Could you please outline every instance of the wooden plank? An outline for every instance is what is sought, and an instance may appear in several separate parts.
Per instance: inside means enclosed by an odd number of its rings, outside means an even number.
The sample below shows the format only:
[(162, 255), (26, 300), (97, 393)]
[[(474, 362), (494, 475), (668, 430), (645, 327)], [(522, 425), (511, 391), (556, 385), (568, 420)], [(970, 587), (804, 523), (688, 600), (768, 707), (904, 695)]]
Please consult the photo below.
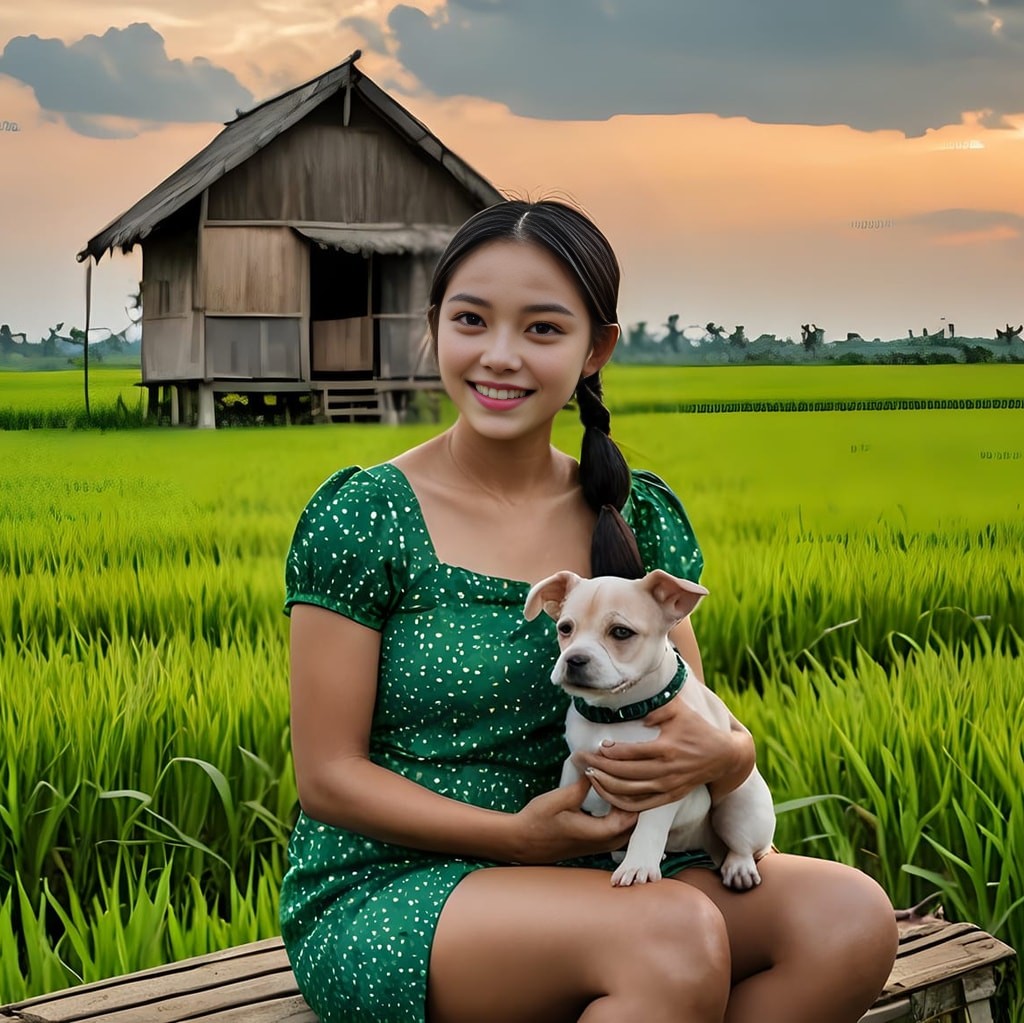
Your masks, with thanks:
[(966, 1004), (961, 983), (957, 980), (952, 980), (945, 983), (936, 984), (912, 995), (911, 1000), (914, 1020), (928, 1021), (964, 1008)]
[[(280, 936), (144, 971), (45, 995), (0, 1008), (0, 1020), (25, 1023), (143, 1023), (154, 1020), (177, 1023), (202, 1019), (203, 1023), (316, 1023), (316, 1018), (299, 994)], [(969, 1011), (971, 1023), (991, 1023), (989, 1001), (998, 988), (995, 965), (1016, 955), (1010, 947), (970, 924), (941, 924), (902, 929), (898, 959), (884, 993), (860, 1023), (906, 1023), (936, 1019), (944, 1013)]]
[(297, 994), (298, 990), (280, 936), (269, 939), (131, 974), (39, 996), (4, 1008), (15, 1019), (36, 1019), (52, 1023), (66, 1023), (86, 1019), (107, 1019), (112, 1013), (143, 1006), (153, 1019), (154, 1004), (175, 994), (203, 1002), (206, 991), (238, 982), (249, 983), (262, 978), (271, 978), (270, 992), (276, 997)]
[(881, 1006), (876, 1006), (871, 1009), (862, 1017), (859, 1023), (910, 1023), (913, 1018), (911, 1014), (911, 1007), (909, 999), (904, 998)]
[(898, 998), (959, 973), (965, 973), (1015, 957), (1013, 949), (972, 925), (962, 923), (948, 924), (940, 923), (906, 930), (901, 936), (900, 946), (892, 972), (879, 999), (879, 1004)]
[(319, 372), (373, 371), (372, 320), (368, 317), (353, 317), (344, 319), (312, 321), (312, 371)]
[(201, 1017), (202, 1023), (319, 1023), (318, 1019), (300, 994), (289, 998), (279, 999), (241, 1006)]
[(249, 1019), (262, 1003), (289, 1002), (299, 995), (293, 978), (288, 971), (264, 976), (250, 977), (228, 984), (222, 984), (199, 992), (187, 990), (176, 993), (166, 991), (161, 995), (120, 1007), (109, 1005), (97, 1005), (74, 1017), (56, 1016), (48, 1009), (32, 1009), (21, 1013), (19, 1018), (27, 1023), (54, 1023), (59, 1020), (89, 1021), (95, 1023), (175, 1023), (215, 1017), (219, 1014), (231, 1013), (227, 1018)]

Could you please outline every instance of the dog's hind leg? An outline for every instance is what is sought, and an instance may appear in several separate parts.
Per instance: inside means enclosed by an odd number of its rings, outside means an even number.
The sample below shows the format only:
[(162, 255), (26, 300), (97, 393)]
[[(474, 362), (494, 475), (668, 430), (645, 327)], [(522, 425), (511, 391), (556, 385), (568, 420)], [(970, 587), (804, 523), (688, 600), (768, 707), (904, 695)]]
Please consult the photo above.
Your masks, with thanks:
[(737, 853), (730, 850), (726, 856), (721, 867), (721, 873), (723, 884), (734, 889), (747, 890), (760, 884), (761, 880), (753, 855)]
[(775, 826), (775, 817), (770, 794), (766, 784), (755, 768), (741, 786), (724, 797), (714, 808), (712, 818), (714, 830), (729, 849), (722, 863), (721, 872), (723, 883), (728, 887), (738, 890), (747, 890), (760, 884), (760, 875), (755, 861), (770, 848)]

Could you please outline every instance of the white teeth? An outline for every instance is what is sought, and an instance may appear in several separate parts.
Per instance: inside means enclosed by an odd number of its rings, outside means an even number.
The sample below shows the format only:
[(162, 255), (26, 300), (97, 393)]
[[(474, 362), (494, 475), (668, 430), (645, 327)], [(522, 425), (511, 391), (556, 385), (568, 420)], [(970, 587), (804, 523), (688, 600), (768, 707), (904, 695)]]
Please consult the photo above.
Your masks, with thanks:
[(499, 389), (491, 388), (478, 384), (474, 384), (475, 389), (484, 396), (494, 399), (501, 400), (505, 400), (525, 397), (528, 392), (520, 389)]

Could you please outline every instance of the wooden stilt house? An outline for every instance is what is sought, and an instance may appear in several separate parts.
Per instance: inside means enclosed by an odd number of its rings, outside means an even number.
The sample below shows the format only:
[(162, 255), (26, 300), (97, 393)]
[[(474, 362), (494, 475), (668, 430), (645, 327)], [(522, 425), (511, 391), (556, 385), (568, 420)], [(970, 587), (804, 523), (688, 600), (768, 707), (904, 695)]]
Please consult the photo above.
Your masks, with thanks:
[(93, 238), (77, 256), (80, 261), (140, 243), (143, 248), (142, 380), (153, 404), (161, 387), (169, 390), (172, 421), (214, 427), (216, 392), (274, 396), (285, 402), (310, 395), (316, 412), (329, 419), (372, 418), (395, 421), (415, 390), (440, 386), (424, 320), (429, 282), (437, 256), (464, 219), (503, 198), (495, 188), (450, 151), (428, 129), (359, 70), (357, 51), (339, 66), (238, 116), (205, 148)]

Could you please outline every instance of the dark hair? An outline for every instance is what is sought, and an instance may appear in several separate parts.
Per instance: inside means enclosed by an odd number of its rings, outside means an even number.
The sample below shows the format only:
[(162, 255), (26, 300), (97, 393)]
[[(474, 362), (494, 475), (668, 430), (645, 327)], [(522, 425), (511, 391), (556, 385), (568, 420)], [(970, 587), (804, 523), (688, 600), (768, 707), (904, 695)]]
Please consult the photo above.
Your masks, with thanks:
[[(495, 240), (512, 240), (540, 244), (564, 264), (575, 279), (593, 324), (593, 342), (598, 340), (604, 326), (618, 323), (617, 303), (620, 274), (618, 262), (607, 239), (584, 213), (557, 200), (526, 201), (509, 199), (482, 210), (465, 222), (452, 238), (435, 267), (429, 295), (428, 321), (433, 339), (437, 339), (441, 300), (459, 263), (478, 247)], [(575, 393), (584, 433), (580, 461), (580, 480), (585, 500), (599, 514), (591, 545), (591, 574), (638, 578), (645, 573), (635, 537), (620, 513), (631, 491), (631, 474), (623, 455), (610, 436), (610, 413), (604, 405), (599, 371), (579, 381)]]

